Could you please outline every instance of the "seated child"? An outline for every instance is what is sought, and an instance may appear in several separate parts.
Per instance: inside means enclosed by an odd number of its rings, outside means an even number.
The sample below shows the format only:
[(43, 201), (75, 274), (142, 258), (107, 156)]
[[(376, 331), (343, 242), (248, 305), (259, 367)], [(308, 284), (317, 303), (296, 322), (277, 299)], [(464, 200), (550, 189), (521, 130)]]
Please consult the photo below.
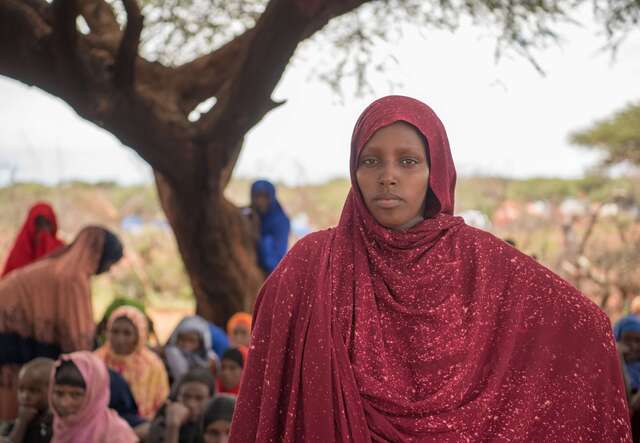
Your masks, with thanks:
[(48, 394), (50, 377), (54, 361), (47, 358), (36, 358), (23, 366), (19, 373), (18, 384), (18, 402), (19, 406), (17, 420), (8, 428), (6, 435), (11, 443), (48, 443), (52, 437), (52, 426), (53, 418), (49, 410)]
[(204, 413), (202, 425), (202, 441), (205, 443), (227, 443), (235, 406), (235, 396), (224, 394), (218, 394), (208, 404)]
[(108, 371), (104, 363), (90, 352), (82, 351), (61, 356), (55, 366), (53, 380), (53, 385), (50, 389), (50, 403), (52, 412), (54, 416), (53, 425), (53, 442), (78, 443), (90, 443), (107, 442), (130, 443), (139, 442), (138, 438), (128, 424), (114, 411), (108, 408), (110, 396)]
[(197, 442), (200, 434), (199, 424), (206, 404), (215, 393), (215, 381), (209, 369), (195, 368), (186, 373), (177, 383), (169, 401), (161, 408), (152, 423), (147, 441), (155, 443), (188, 443)]
[(220, 376), (217, 382), (217, 391), (221, 393), (225, 393), (237, 395), (239, 392), (244, 364), (244, 357), (241, 351), (235, 348), (230, 348), (222, 356)]
[(165, 348), (164, 353), (171, 379), (174, 383), (190, 370), (196, 368), (203, 368), (215, 372), (217, 359), (215, 354), (212, 350), (210, 330), (208, 322), (201, 317), (197, 316), (190, 316), (183, 319), (178, 325), (170, 337)]

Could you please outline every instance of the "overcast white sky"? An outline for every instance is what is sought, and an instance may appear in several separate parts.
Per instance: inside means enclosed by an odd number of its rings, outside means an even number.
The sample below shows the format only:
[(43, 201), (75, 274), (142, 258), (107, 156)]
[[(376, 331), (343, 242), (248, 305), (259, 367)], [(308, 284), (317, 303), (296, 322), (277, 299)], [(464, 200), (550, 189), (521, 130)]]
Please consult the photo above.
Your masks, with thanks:
[[(309, 81), (310, 65), (299, 62), (288, 68), (275, 93), (275, 99), (287, 99), (287, 104), (272, 112), (249, 133), (235, 174), (246, 177), (264, 177), (293, 184), (322, 181), (334, 177), (347, 175), (349, 141), (352, 128), (360, 112), (373, 99), (390, 92), (413, 96), (431, 105), (440, 116), (447, 130), (459, 174), (496, 174), (515, 177), (546, 176), (576, 177), (584, 173), (597, 159), (592, 153), (567, 144), (567, 133), (608, 115), (628, 103), (640, 99), (640, 36), (637, 32), (622, 48), (615, 63), (611, 64), (609, 54), (597, 51), (604, 43), (595, 25), (587, 23), (583, 28), (567, 27), (563, 29), (564, 44), (541, 53), (538, 60), (548, 74), (542, 77), (522, 58), (503, 58), (497, 65), (493, 59), (494, 43), (482, 30), (465, 27), (454, 34), (407, 29), (401, 42), (392, 49), (399, 65), (386, 74), (403, 85), (391, 92), (381, 79), (374, 80), (375, 94), (356, 100), (348, 90), (342, 105), (325, 85)], [(109, 134), (81, 119), (63, 102), (37, 89), (0, 76), (0, 185), (7, 183), (10, 169), (17, 180), (35, 180), (51, 183), (68, 179), (109, 180), (130, 183), (150, 180), (149, 169), (134, 153)]]

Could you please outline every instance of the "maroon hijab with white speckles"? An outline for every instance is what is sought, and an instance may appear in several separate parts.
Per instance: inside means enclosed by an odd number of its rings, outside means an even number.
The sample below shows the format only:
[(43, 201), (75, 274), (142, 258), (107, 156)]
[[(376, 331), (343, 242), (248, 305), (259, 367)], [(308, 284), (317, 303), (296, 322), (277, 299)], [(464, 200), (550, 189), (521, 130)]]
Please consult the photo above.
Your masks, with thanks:
[[(555, 274), (490, 234), (471, 228), (453, 215), (455, 171), (444, 127), (430, 107), (409, 97), (390, 96), (372, 103), (356, 123), (351, 146), (352, 187), (337, 228), (309, 235), (297, 243), (266, 282), (255, 305), (253, 339), (231, 433), (231, 442), (368, 442), (553, 441), (630, 441), (627, 407), (619, 363), (607, 317), (594, 304)], [(427, 140), (430, 172), (426, 219), (408, 231), (394, 232), (379, 225), (365, 207), (354, 177), (358, 154), (375, 131), (397, 121), (405, 121), (417, 128)]]

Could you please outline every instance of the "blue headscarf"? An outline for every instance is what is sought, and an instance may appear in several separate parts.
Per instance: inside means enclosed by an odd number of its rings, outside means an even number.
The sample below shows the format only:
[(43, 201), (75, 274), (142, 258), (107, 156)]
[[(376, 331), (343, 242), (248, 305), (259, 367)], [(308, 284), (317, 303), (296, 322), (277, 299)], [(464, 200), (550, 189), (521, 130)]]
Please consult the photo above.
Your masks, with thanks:
[(266, 193), (270, 199), (270, 205), (265, 214), (259, 214), (261, 224), (260, 237), (257, 247), (259, 266), (268, 274), (270, 274), (287, 252), (290, 223), (289, 219), (276, 198), (276, 191), (273, 184), (265, 180), (260, 180), (253, 183), (251, 190), (251, 197), (258, 193)]
[[(621, 342), (622, 336), (625, 332), (636, 332), (640, 333), (640, 318), (635, 315), (628, 315), (619, 320), (614, 327), (614, 335), (617, 342)], [(640, 361), (633, 362), (624, 362), (629, 378), (629, 383), (631, 387), (637, 390), (640, 390)]]

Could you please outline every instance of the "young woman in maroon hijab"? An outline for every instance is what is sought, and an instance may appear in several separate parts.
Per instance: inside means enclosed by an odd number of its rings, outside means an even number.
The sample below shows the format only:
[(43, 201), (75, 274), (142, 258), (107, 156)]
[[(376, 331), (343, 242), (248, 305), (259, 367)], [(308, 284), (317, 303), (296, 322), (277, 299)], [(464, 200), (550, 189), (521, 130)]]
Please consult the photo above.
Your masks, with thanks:
[(38, 203), (31, 208), (28, 214), (27, 219), (23, 225), (9, 254), (2, 275), (3, 277), (11, 271), (25, 266), (46, 255), (64, 245), (62, 241), (57, 238), (57, 220), (53, 209), (48, 203)]
[(630, 441), (625, 393), (608, 318), (594, 304), (558, 276), (494, 236), (464, 224), (463, 219), (453, 216), (456, 175), (445, 129), (433, 111), (423, 103), (407, 97), (393, 96), (380, 99), (366, 109), (355, 126), (351, 146), (351, 188), (338, 227), (312, 234), (298, 242), (265, 283), (255, 306), (253, 337), (231, 433), (231, 442), (404, 442), (525, 441), (529, 442)]

